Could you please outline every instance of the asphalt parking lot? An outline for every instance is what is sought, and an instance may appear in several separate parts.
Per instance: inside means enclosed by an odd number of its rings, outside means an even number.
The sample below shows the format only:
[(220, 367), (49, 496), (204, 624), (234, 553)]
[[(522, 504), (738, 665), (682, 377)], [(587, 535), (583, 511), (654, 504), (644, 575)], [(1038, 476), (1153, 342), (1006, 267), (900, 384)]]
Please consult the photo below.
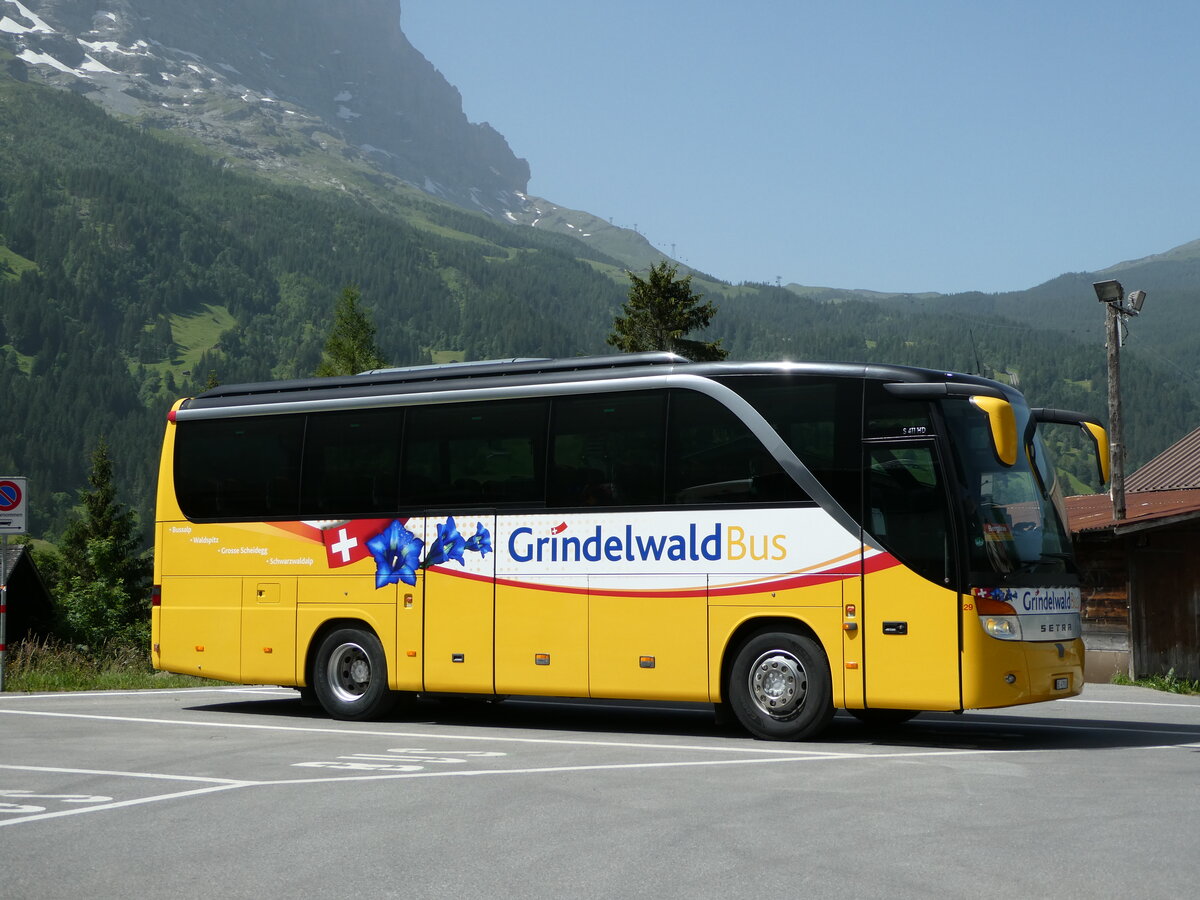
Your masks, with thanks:
[(395, 896), (424, 897), (740, 897), (767, 890), (827, 897), (1191, 897), (1200, 881), (1200, 699), (1112, 685), (1089, 685), (1080, 698), (1002, 711), (924, 715), (897, 729), (872, 730), (840, 714), (820, 743), (773, 745), (717, 725), (707, 709), (644, 704), (603, 705), (512, 700), (502, 703), (424, 701), (379, 723), (336, 722), (305, 706), (290, 689), (234, 687), (160, 692), (0, 695), (0, 897), (13, 898), (168, 896), (172, 897)]

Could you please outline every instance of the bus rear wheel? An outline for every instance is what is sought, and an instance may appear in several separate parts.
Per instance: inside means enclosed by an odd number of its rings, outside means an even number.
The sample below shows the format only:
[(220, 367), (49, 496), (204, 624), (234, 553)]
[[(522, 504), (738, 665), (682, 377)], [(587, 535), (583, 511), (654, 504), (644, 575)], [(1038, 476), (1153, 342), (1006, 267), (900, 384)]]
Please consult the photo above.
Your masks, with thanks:
[(332, 632), (322, 640), (316, 656), (312, 682), (321, 706), (334, 718), (348, 720), (363, 720), (377, 717), (387, 712), (394, 704), (396, 697), (388, 688), (387, 665), (382, 644), (372, 632), (355, 628), (343, 628)]
[(731, 668), (726, 693), (735, 716), (746, 729), (757, 737), (770, 740), (806, 740), (815, 737), (827, 726), (833, 715), (831, 679), (827, 657), (819, 643), (806, 635), (786, 632), (763, 632), (749, 638), (738, 651)]

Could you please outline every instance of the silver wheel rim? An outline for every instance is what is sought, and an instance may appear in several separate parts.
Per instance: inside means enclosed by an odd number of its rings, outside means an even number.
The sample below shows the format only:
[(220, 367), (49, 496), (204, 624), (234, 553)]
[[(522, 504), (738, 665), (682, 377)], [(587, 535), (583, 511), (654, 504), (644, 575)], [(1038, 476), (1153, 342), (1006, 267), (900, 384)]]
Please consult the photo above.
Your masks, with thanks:
[(371, 679), (371, 666), (369, 657), (363, 647), (356, 643), (346, 642), (338, 646), (330, 656), (326, 669), (327, 681), (333, 693), (338, 700), (345, 702), (354, 702), (360, 699), (370, 687)]
[(748, 678), (749, 693), (756, 707), (763, 713), (773, 719), (786, 719), (792, 717), (804, 704), (808, 687), (808, 679), (804, 666), (794, 654), (780, 649), (773, 649), (761, 654), (750, 667)]

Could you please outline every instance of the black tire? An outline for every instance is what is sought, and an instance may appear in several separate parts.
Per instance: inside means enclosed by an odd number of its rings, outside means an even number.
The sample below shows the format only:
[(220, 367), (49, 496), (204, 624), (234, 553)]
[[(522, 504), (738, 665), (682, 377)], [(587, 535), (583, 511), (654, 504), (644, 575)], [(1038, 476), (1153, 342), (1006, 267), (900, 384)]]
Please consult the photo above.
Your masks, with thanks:
[(391, 709), (397, 698), (388, 688), (387, 666), (382, 644), (372, 632), (355, 628), (344, 628), (331, 632), (321, 643), (315, 659), (312, 683), (321, 706), (334, 718), (345, 720), (364, 720), (379, 717)]
[(744, 728), (759, 738), (771, 740), (807, 740), (816, 737), (828, 725), (833, 715), (831, 674), (827, 657), (820, 644), (809, 636), (788, 632), (762, 632), (747, 639), (737, 652), (730, 670), (726, 696), (735, 715)]
[(847, 710), (853, 717), (868, 726), (883, 728), (897, 726), (906, 722), (919, 715), (921, 711), (911, 710), (876, 708), (870, 709), (855, 709)]

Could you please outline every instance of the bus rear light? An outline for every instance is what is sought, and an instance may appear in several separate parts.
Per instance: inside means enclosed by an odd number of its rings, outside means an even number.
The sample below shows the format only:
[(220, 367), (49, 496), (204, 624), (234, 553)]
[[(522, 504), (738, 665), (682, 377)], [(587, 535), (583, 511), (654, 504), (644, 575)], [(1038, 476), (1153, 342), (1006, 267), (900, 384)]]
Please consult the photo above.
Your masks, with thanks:
[(151, 607), (161, 607), (161, 594), (162, 592), (161, 585), (152, 585), (151, 594)]

